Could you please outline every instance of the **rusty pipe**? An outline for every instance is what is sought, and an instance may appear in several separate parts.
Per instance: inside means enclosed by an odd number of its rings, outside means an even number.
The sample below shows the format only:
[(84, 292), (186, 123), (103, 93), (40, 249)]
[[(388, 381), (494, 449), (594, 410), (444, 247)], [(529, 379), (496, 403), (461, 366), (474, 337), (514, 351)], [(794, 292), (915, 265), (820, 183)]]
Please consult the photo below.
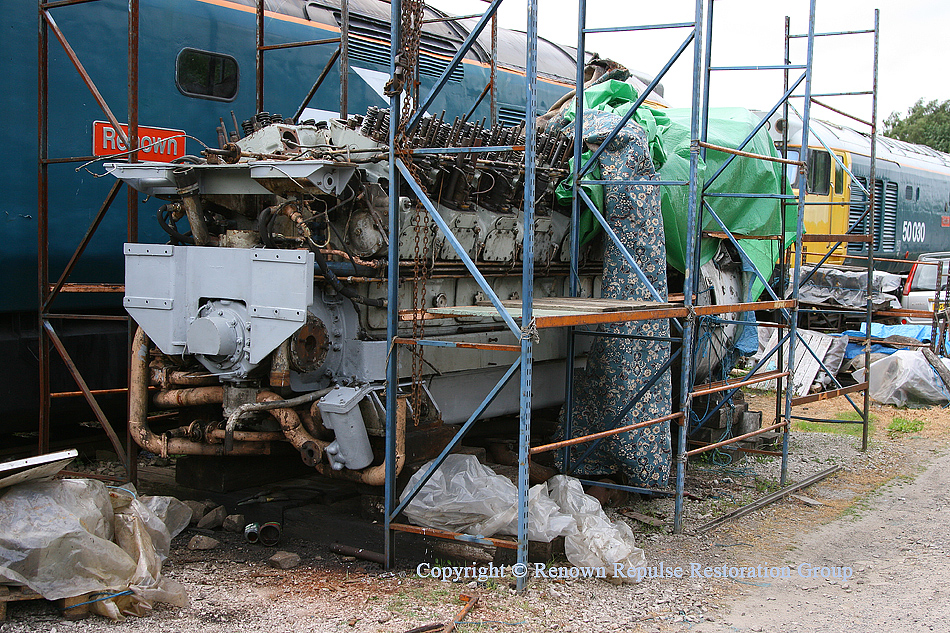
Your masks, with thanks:
[[(238, 430), (233, 432), (232, 439), (236, 441), (252, 441), (256, 442), (265, 441), (286, 441), (286, 437), (283, 432), (277, 431), (244, 431)], [(215, 429), (208, 434), (208, 437), (218, 443), (225, 439), (226, 433), (224, 429)]]
[[(270, 398), (265, 401), (260, 401), (256, 403), (246, 403), (235, 408), (226, 421), (224, 430), (225, 450), (229, 450), (231, 446), (237, 424), (240, 418), (249, 413), (259, 411), (266, 411), (281, 408), (289, 409), (300, 418), (299, 414), (292, 408), (304, 404), (308, 404), (321, 398), (328, 393), (331, 389), (324, 389), (287, 400)], [(258, 397), (263, 393), (271, 394), (271, 392), (259, 392)], [(309, 429), (305, 423), (304, 428), (309, 433)]]
[(223, 386), (207, 386), (163, 391), (158, 392), (153, 398), (153, 403), (159, 408), (176, 408), (188, 406), (196, 406), (212, 404), (223, 404), (224, 390)]
[(159, 385), (164, 389), (166, 389), (173, 385), (180, 386), (210, 386), (219, 384), (219, 380), (217, 376), (207, 373), (197, 373), (190, 371), (173, 370), (171, 367), (151, 367), (151, 383)]
[[(166, 435), (159, 436), (152, 432), (147, 423), (149, 370), (148, 366), (150, 341), (143, 330), (138, 327), (134, 338), (132, 350), (129, 395), (130, 404), (129, 417), (129, 432), (138, 445), (144, 449), (164, 457), (170, 454), (205, 455), (223, 455), (223, 447), (199, 443), (183, 438), (173, 438)], [(268, 442), (253, 443), (242, 442), (235, 446), (231, 454), (238, 455), (270, 455), (273, 451), (273, 445)]]
[[(300, 453), (305, 464), (316, 467), (319, 471), (325, 448), (330, 444), (315, 438), (301, 425), (299, 414), (290, 407), (268, 409), (269, 413), (277, 420), (286, 437)], [(306, 398), (318, 398), (330, 391), (323, 390), (295, 399), (286, 401), (273, 392), (262, 391), (257, 394), (257, 401), (262, 404), (277, 401), (281, 403), (289, 403)]]
[(323, 425), (322, 420), (317, 418), (314, 413), (314, 409), (318, 406), (314, 403), (309, 412), (306, 409), (297, 411), (301, 421), (306, 430), (317, 439), (329, 441), (333, 439), (333, 433)]
[[(365, 468), (359, 471), (347, 470), (334, 471), (327, 464), (319, 464), (317, 468), (318, 472), (326, 476), (341, 478), (373, 486), (382, 486), (385, 482), (386, 462), (379, 465)], [(396, 455), (395, 468), (396, 477), (400, 474), (405, 462), (406, 455), (405, 447), (407, 410), (406, 401), (407, 396), (399, 396), (397, 401), (396, 430), (396, 444), (395, 451)]]

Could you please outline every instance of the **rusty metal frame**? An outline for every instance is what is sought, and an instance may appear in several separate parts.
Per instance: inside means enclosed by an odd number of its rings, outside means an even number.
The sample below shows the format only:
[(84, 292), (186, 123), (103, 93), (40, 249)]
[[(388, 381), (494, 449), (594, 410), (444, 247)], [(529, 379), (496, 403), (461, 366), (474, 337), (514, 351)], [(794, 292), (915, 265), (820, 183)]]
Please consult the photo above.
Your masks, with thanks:
[[(137, 162), (138, 132), (138, 76), (139, 0), (128, 0), (127, 74), (128, 96), (128, 132), (123, 131), (116, 117), (50, 12), (54, 9), (93, 2), (97, 0), (62, 0), (51, 2), (38, 1), (39, 30), (38, 45), (38, 199), (37, 205), (39, 384), (40, 396), (38, 453), (48, 452), (50, 445), (50, 412), (52, 398), (82, 395), (90, 406), (121, 461), (129, 480), (136, 480), (136, 447), (126, 431), (124, 441), (107, 418), (96, 398), (97, 394), (122, 392), (128, 389), (90, 389), (52, 323), (57, 320), (80, 319), (111, 321), (116, 320), (128, 321), (128, 317), (109, 315), (75, 315), (58, 313), (53, 310), (54, 299), (62, 292), (121, 292), (122, 285), (67, 283), (75, 267), (122, 187), (118, 182), (111, 188), (99, 210), (56, 283), (50, 284), (49, 267), (49, 165), (86, 161), (88, 157), (49, 157), (49, 35), (51, 31), (121, 141), (131, 150), (129, 161)], [(65, 365), (81, 391), (52, 393), (50, 381), (51, 345)], [(127, 240), (137, 242), (138, 224), (138, 203), (136, 193), (129, 188), (127, 199)]]

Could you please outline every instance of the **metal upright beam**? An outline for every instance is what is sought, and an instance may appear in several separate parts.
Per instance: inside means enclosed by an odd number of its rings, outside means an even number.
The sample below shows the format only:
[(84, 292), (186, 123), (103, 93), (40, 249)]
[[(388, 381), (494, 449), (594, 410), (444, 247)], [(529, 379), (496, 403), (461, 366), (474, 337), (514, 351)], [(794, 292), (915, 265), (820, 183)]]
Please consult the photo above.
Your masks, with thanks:
[[(787, 369), (791, 377), (795, 375), (795, 350), (798, 339), (797, 326), (799, 310), (798, 302), (802, 263), (802, 236), (804, 232), (804, 221), (805, 199), (807, 187), (804, 172), (800, 172), (799, 192), (795, 249), (795, 265), (793, 270), (792, 297), (795, 301), (792, 308), (789, 326), (790, 337), (788, 350)], [(810, 0), (806, 62), (806, 69), (804, 75), (805, 92), (800, 159), (807, 164), (808, 160), (808, 141), (810, 114), (812, 79), (812, 71), (814, 55), (816, 0)], [(785, 399), (785, 424), (782, 439), (782, 455), (780, 485), (785, 486), (788, 474), (788, 456), (792, 402), (794, 395), (792, 388), (794, 383), (790, 380), (786, 382)]]
[[(388, 244), (387, 293), (387, 339), (390, 352), (387, 357), (385, 463), (384, 502), (384, 565), (387, 570), (394, 565), (394, 534), (391, 527), (394, 518), (392, 512), (395, 503), (396, 479), (395, 465), (396, 451), (395, 438), (399, 381), (397, 352), (398, 348), (394, 342), (398, 335), (399, 311), (399, 240), (392, 237)], [(389, 236), (399, 236), (399, 197), (401, 178), (396, 164), (395, 143), (400, 120), (400, 93), (395, 90), (390, 99), (389, 156)], [(391, 35), (390, 74), (394, 77), (396, 73), (396, 58), (401, 37), (401, 25), (402, 11), (401, 0), (391, 0)]]
[[(676, 461), (676, 494), (674, 504), (674, 533), (681, 533), (683, 526), (683, 500), (685, 484), (686, 453), (687, 435), (691, 414), (692, 369), (694, 351), (693, 342), (696, 317), (692, 315), (685, 320), (682, 336), (682, 365), (680, 383), (681, 410), (684, 416), (683, 423), (679, 428)], [(701, 211), (702, 191), (698, 181), (699, 175), (700, 148), (695, 144), (691, 144), (687, 221), (687, 246), (685, 258), (686, 264), (684, 274), (684, 306), (692, 313), (694, 297), (698, 287), (699, 269), (693, 265), (697, 258), (699, 236), (702, 226), (696, 222)], [(701, 83), (701, 73), (703, 64), (702, 37), (703, 11), (703, 0), (696, 0), (695, 7), (693, 76), (690, 128), (690, 139), (705, 138), (705, 121), (703, 117)]]
[[(875, 195), (877, 188), (875, 184), (876, 166), (878, 87), (879, 46), (879, 10), (875, 8), (873, 36), (874, 40), (873, 51), (873, 62), (871, 132), (869, 194), (868, 212), (869, 220), (865, 225), (867, 229), (867, 234), (871, 239), (868, 244), (868, 268), (867, 299), (865, 357), (865, 367), (870, 368), (871, 342), (871, 323), (872, 307), (874, 258), (873, 250)], [(862, 439), (862, 450), (866, 452), (868, 445), (869, 417), (870, 401), (869, 389), (865, 389), (864, 394), (864, 409)]]
[[(534, 221), (535, 211), (537, 84), (538, 0), (528, 0), (527, 22), (525, 148), (525, 180), (524, 189), (522, 295), (520, 414), (518, 493), (518, 537), (517, 564), (527, 570), (528, 554), (528, 504), (532, 400), (533, 347), (536, 332), (533, 316), (534, 269)], [(517, 590), (523, 592), (527, 578), (525, 574), (517, 578)], [(579, 62), (584, 57), (579, 52)]]

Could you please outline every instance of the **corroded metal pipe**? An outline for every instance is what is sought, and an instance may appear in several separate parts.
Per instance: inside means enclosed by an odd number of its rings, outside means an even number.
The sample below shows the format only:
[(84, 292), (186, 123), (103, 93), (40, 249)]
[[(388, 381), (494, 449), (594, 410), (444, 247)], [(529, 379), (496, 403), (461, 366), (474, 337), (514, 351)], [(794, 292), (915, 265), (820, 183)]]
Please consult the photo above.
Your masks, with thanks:
[(220, 386), (197, 387), (156, 392), (152, 402), (159, 408), (176, 408), (190, 406), (196, 406), (212, 404), (223, 404), (224, 388)]
[[(301, 425), (299, 414), (291, 408), (270, 408), (269, 413), (277, 420), (286, 437), (300, 453), (305, 464), (316, 467), (320, 470), (323, 453), (329, 443), (316, 439)], [(257, 394), (257, 403), (265, 403), (274, 401), (287, 402), (273, 392), (262, 391)], [(323, 392), (316, 392), (300, 398), (319, 398), (330, 390)]]
[[(133, 342), (131, 365), (129, 395), (130, 401), (129, 432), (138, 445), (147, 450), (166, 458), (170, 454), (205, 455), (215, 456), (224, 454), (223, 446), (198, 443), (184, 438), (169, 437), (166, 433), (160, 436), (151, 431), (147, 423), (149, 370), (148, 363), (150, 342), (143, 330), (138, 327)], [(237, 442), (230, 454), (237, 455), (271, 455), (275, 446), (269, 442)]]

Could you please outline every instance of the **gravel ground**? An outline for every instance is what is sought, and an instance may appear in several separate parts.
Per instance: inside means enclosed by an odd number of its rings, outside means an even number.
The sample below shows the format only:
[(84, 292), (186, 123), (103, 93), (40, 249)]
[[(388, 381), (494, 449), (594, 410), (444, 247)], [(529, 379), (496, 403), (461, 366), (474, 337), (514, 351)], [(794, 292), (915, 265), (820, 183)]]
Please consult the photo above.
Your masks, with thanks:
[[(451, 622), (462, 606), (461, 593), (479, 597), (461, 631), (622, 631), (847, 630), (831, 624), (842, 610), (858, 605), (891, 605), (901, 617), (924, 617), (908, 608), (916, 590), (924, 604), (946, 604), (943, 579), (913, 571), (945, 569), (950, 535), (929, 530), (946, 504), (946, 482), (933, 479), (933, 471), (950, 472), (939, 451), (950, 428), (950, 416), (941, 409), (905, 412), (876, 406), (877, 430), (869, 450), (861, 454), (859, 437), (825, 433), (793, 433), (788, 476), (793, 482), (838, 464), (845, 469), (800, 493), (822, 505), (789, 498), (703, 534), (694, 533), (697, 526), (778, 487), (780, 460), (763, 455), (726, 465), (691, 462), (686, 487), (696, 498), (684, 502), (686, 534), (672, 535), (673, 500), (634, 500), (608, 513), (631, 524), (651, 566), (692, 568), (747, 565), (848, 564), (865, 570), (846, 587), (841, 583), (691, 577), (649, 580), (619, 587), (597, 579), (533, 579), (524, 594), (515, 593), (509, 579), (445, 582), (417, 577), (411, 564), (387, 573), (374, 564), (328, 553), (327, 543), (288, 539), (279, 548), (300, 554), (303, 564), (292, 570), (273, 569), (265, 560), (277, 550), (245, 545), (236, 534), (214, 533), (223, 545), (211, 551), (191, 551), (185, 546), (194, 529), (177, 538), (163, 572), (187, 587), (191, 605), (181, 609), (158, 605), (150, 616), (113, 624), (97, 616), (77, 622), (64, 621), (50, 603), (39, 601), (12, 603), (0, 632), (113, 630), (133, 632), (182, 631), (330, 631), (400, 633), (421, 625)], [(885, 431), (894, 415), (925, 421), (922, 432), (893, 437)], [(631, 510), (657, 518), (666, 524), (655, 528), (619, 514)], [(809, 415), (844, 411), (840, 403), (815, 403)], [(883, 617), (867, 617), (861, 630), (884, 630)], [(932, 459), (940, 468), (928, 470), (912, 493), (913, 478)], [(889, 480), (893, 489), (882, 496), (874, 492)], [(947, 620), (930, 620), (937, 630), (948, 630)], [(891, 594), (891, 583), (904, 583), (899, 593)], [(798, 628), (787, 624), (791, 609)], [(568, 565), (563, 557), (550, 561), (556, 565)]]

